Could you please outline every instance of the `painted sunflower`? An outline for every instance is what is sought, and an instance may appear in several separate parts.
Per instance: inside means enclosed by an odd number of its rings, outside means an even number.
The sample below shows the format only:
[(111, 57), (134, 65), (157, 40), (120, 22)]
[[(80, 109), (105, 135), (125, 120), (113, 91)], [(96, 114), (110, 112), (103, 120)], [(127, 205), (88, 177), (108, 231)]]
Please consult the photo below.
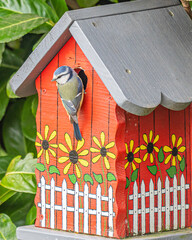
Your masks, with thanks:
[(82, 141), (78, 141), (77, 143), (76, 150), (73, 149), (72, 144), (71, 138), (68, 133), (65, 133), (65, 140), (69, 149), (69, 150), (62, 144), (60, 142), (59, 146), (60, 150), (67, 154), (67, 156), (63, 156), (58, 159), (59, 164), (60, 163), (64, 163), (68, 161), (69, 161), (65, 167), (64, 168), (63, 173), (66, 174), (67, 174), (69, 170), (72, 165), (72, 163), (75, 167), (77, 177), (79, 178), (81, 177), (81, 173), (80, 168), (81, 170), (79, 163), (83, 166), (86, 167), (89, 165), (88, 161), (80, 157), (88, 155), (89, 151), (86, 149), (79, 152), (79, 151), (84, 145), (85, 141), (82, 137)]
[(56, 134), (56, 131), (54, 130), (50, 135), (48, 139), (49, 131), (49, 126), (47, 125), (45, 125), (44, 138), (42, 136), (38, 131), (37, 133), (37, 137), (42, 141), (38, 142), (35, 142), (35, 146), (40, 147), (42, 147), (41, 148), (37, 155), (37, 159), (38, 157), (39, 159), (44, 152), (45, 159), (47, 164), (49, 164), (50, 160), (49, 153), (51, 153), (53, 157), (56, 157), (56, 154), (54, 150), (50, 148), (57, 148), (58, 146), (58, 145), (54, 143), (49, 143), (55, 138)]
[(181, 146), (182, 142), (182, 137), (179, 137), (176, 145), (176, 137), (174, 133), (172, 136), (172, 148), (168, 146), (164, 146), (163, 149), (164, 152), (169, 153), (171, 153), (166, 157), (165, 162), (166, 165), (170, 160), (172, 156), (172, 166), (176, 166), (176, 157), (180, 162), (182, 159), (182, 158), (180, 154), (178, 153), (183, 153), (186, 149), (186, 147), (185, 146)]
[(93, 156), (92, 162), (94, 163), (98, 162), (98, 160), (102, 157), (104, 161), (105, 166), (107, 170), (110, 169), (110, 165), (109, 162), (108, 157), (114, 159), (116, 158), (116, 156), (115, 154), (108, 151), (110, 148), (114, 147), (115, 143), (114, 141), (109, 143), (106, 146), (105, 143), (105, 136), (104, 132), (101, 132), (100, 136), (101, 142), (101, 144), (97, 137), (93, 136), (93, 140), (95, 144), (96, 144), (98, 148), (91, 147), (90, 150), (93, 153), (97, 153), (99, 154), (94, 157)]
[(158, 153), (159, 152), (159, 148), (154, 145), (158, 142), (159, 138), (159, 134), (158, 136), (157, 134), (152, 142), (153, 136), (153, 132), (151, 129), (149, 133), (149, 139), (146, 134), (143, 134), (143, 139), (146, 144), (147, 145), (141, 145), (140, 148), (142, 150), (147, 150), (147, 151), (144, 156), (143, 158), (143, 162), (144, 160), (145, 162), (148, 157), (149, 154), (150, 156), (150, 162), (153, 163), (154, 159), (153, 152), (154, 154), (154, 151)]
[(142, 160), (140, 158), (136, 157), (135, 158), (135, 154), (137, 154), (139, 152), (140, 148), (138, 147), (137, 146), (133, 152), (134, 145), (134, 141), (132, 140), (130, 140), (129, 146), (129, 150), (128, 147), (127, 143), (125, 143), (126, 150), (126, 154), (127, 154), (125, 158), (126, 161), (127, 159), (127, 161), (124, 167), (125, 167), (126, 170), (129, 165), (130, 163), (134, 172), (136, 170), (136, 166), (134, 162), (135, 161), (137, 163), (141, 163)]

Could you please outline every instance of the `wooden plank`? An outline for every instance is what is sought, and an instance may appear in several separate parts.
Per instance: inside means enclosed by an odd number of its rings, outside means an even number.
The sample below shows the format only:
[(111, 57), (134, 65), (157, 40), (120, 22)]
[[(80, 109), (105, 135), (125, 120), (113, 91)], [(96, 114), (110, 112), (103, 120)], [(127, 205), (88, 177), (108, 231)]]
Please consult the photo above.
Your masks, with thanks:
[(89, 209), (89, 188), (87, 182), (84, 186), (84, 233), (89, 233), (89, 221), (88, 223), (89, 217), (89, 211), (88, 213)]
[(113, 237), (114, 228), (113, 225), (113, 190), (112, 186), (110, 186), (108, 192), (108, 210), (109, 214), (108, 221), (108, 226), (109, 230), (108, 235), (109, 237)]
[(168, 177), (166, 177), (165, 184), (165, 228), (166, 230), (170, 230), (170, 185)]
[(79, 187), (78, 182), (75, 183), (75, 187), (74, 202), (75, 206), (74, 207), (74, 230), (75, 232), (79, 232)]
[(55, 181), (53, 177), (51, 180), (50, 198), (50, 228), (54, 229), (55, 227)]
[(157, 184), (158, 190), (157, 188), (158, 202), (158, 232), (162, 231), (162, 187), (161, 180), (162, 179), (158, 178)]
[(136, 180), (134, 183), (133, 190), (134, 188), (133, 193), (134, 191), (133, 200), (133, 233), (134, 235), (138, 235), (138, 188)]
[(45, 227), (46, 221), (46, 205), (45, 207), (46, 203), (45, 192), (46, 194), (45, 185), (46, 184), (44, 176), (42, 176), (41, 179), (41, 213), (43, 217), (41, 221), (41, 226), (44, 227)]
[(142, 234), (145, 234), (146, 232), (146, 223), (145, 216), (146, 212), (145, 199), (145, 185), (144, 180), (142, 180), (141, 185), (141, 222)]
[(173, 229), (177, 229), (178, 227), (178, 201), (177, 197), (178, 199), (177, 186), (177, 180), (176, 176), (174, 176), (173, 183)]
[(101, 235), (101, 187), (102, 186), (98, 185), (96, 193), (96, 233), (97, 235)]
[(154, 211), (154, 184), (152, 178), (150, 181), (149, 190), (150, 206), (150, 213), (149, 211), (150, 217), (150, 233), (153, 233), (155, 230)]
[(65, 179), (64, 178), (62, 185), (62, 228), (63, 230), (67, 230), (67, 184)]

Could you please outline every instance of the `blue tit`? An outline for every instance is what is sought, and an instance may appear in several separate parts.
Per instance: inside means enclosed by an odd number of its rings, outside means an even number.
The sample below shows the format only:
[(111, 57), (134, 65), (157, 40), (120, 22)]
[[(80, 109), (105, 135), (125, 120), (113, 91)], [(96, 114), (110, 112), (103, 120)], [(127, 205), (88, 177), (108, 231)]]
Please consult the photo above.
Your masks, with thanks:
[(70, 121), (73, 125), (75, 137), (78, 140), (82, 140), (82, 136), (79, 128), (77, 115), (78, 115), (79, 110), (80, 110), (84, 95), (84, 87), (82, 81), (75, 71), (71, 68), (67, 66), (62, 66), (57, 69), (54, 72), (52, 81), (56, 81), (57, 88), (62, 101), (63, 105), (69, 116)]

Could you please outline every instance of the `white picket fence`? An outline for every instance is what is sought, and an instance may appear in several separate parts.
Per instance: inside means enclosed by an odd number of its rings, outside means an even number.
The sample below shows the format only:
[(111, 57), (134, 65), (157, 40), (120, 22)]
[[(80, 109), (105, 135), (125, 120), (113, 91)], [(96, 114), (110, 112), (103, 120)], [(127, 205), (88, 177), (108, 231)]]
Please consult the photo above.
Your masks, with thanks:
[[(84, 188), (84, 192), (79, 192), (79, 186), (77, 182), (75, 184), (75, 189), (67, 189), (67, 183), (65, 179), (63, 180), (62, 187), (55, 186), (55, 181), (53, 177), (51, 180), (51, 184), (47, 186), (44, 176), (42, 176), (38, 187), (41, 188), (41, 202), (37, 204), (41, 209), (41, 213), (43, 216), (41, 223), (42, 227), (46, 227), (46, 209), (50, 209), (50, 228), (55, 229), (55, 211), (62, 211), (62, 229), (67, 231), (67, 212), (74, 212), (74, 231), (79, 233), (79, 213), (83, 213), (83, 233), (89, 233), (89, 215), (96, 215), (96, 234), (101, 236), (101, 217), (108, 217), (108, 236), (113, 238), (113, 217), (116, 215), (113, 211), (113, 204), (114, 200), (113, 195), (113, 188), (110, 186), (108, 190), (108, 196), (102, 196), (101, 189), (101, 185), (97, 185), (96, 194), (89, 193), (89, 187), (87, 183), (85, 183)], [(55, 192), (60, 192), (62, 200), (62, 205), (55, 205)], [(74, 195), (74, 206), (69, 206), (67, 199), (67, 195)], [(96, 209), (89, 209), (89, 199), (96, 199)], [(101, 207), (102, 201), (108, 202), (108, 211), (102, 211)], [(50, 190), (50, 204), (46, 203), (46, 195), (47, 191), (45, 190)], [(79, 203), (79, 197), (83, 197), (84, 203), (82, 208), (80, 208)]]
[[(138, 215), (141, 214), (141, 228), (142, 234), (146, 234), (146, 214), (149, 214), (149, 228), (151, 233), (155, 232), (155, 213), (159, 214), (158, 215), (158, 231), (162, 231), (162, 212), (166, 213), (165, 214), (165, 229), (170, 231), (170, 212), (173, 211), (173, 229), (177, 229), (179, 224), (178, 221), (178, 210), (180, 210), (180, 218), (181, 228), (185, 228), (185, 210), (189, 208), (189, 204), (185, 204), (185, 190), (189, 188), (189, 184), (185, 184), (185, 179), (182, 173), (180, 180), (180, 186), (178, 186), (176, 176), (174, 176), (173, 181), (173, 185), (174, 186), (170, 187), (170, 182), (167, 176), (165, 182), (165, 187), (163, 190), (162, 187), (160, 178), (158, 179), (156, 191), (154, 188), (154, 184), (151, 178), (149, 186), (149, 192), (145, 192), (145, 184), (143, 180), (142, 180), (140, 189), (142, 190), (138, 194), (138, 186), (136, 182), (134, 182), (133, 191), (133, 195), (129, 195), (129, 200), (133, 200), (133, 209), (129, 211), (129, 215), (133, 215), (133, 232), (136, 236), (138, 233)], [(149, 197), (149, 207), (146, 207), (146, 197)], [(165, 203), (163, 207), (162, 197), (165, 193)], [(141, 209), (138, 209), (138, 202), (140, 198)], [(155, 201), (155, 196), (157, 196), (157, 200)], [(157, 202), (157, 207), (154, 202)], [(170, 203), (173, 202), (173, 205)]]

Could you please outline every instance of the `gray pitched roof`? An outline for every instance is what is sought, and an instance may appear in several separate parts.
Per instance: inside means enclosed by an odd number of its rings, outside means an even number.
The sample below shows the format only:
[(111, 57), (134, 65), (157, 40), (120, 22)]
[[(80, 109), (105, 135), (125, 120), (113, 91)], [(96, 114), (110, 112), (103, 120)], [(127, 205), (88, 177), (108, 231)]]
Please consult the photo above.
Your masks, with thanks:
[(178, 0), (137, 0), (139, 1), (97, 7), (72, 11), (65, 13), (59, 21), (46, 37), (29, 57), (11, 80), (11, 86), (18, 96), (27, 96), (36, 92), (35, 85), (35, 79), (68, 40), (72, 36), (73, 36), (100, 77), (108, 89), (119, 106), (127, 111), (137, 115), (145, 115), (149, 113), (160, 104), (170, 109), (177, 110), (183, 109), (191, 103), (192, 97), (192, 22), (180, 4)]

